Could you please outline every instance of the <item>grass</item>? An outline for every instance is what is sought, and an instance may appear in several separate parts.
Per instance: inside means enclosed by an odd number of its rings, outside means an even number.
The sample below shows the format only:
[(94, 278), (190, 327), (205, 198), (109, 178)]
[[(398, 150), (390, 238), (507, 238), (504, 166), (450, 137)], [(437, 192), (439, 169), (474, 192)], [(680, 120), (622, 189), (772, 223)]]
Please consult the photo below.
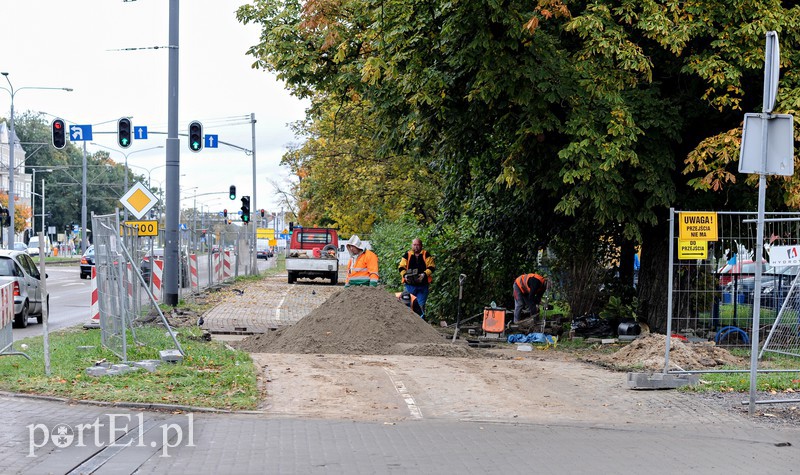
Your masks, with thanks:
[[(14, 343), (18, 351), (22, 342), (30, 346), (25, 352), (31, 357), (30, 361), (18, 356), (7, 356), (0, 358), (0, 389), (12, 392), (41, 394), (83, 400), (138, 402), (210, 407), (235, 410), (256, 408), (259, 400), (255, 366), (247, 353), (228, 349), (220, 342), (205, 342), (199, 338), (201, 330), (197, 328), (180, 328), (178, 338), (186, 354), (183, 362), (176, 364), (162, 363), (154, 373), (142, 370), (121, 375), (94, 377), (86, 374), (86, 368), (103, 359), (113, 363), (120, 362), (112, 352), (102, 347), (100, 340), (100, 330), (72, 329), (50, 334), (51, 376), (44, 375), (43, 338), (31, 338)], [(158, 359), (158, 350), (128, 345), (129, 360)], [(166, 342), (160, 349), (171, 348)], [(163, 328), (153, 330), (163, 335)]]
[[(757, 374), (756, 390), (778, 393), (789, 393), (800, 392), (800, 360), (795, 357), (777, 354), (769, 354), (758, 362), (758, 369), (797, 369), (797, 372), (770, 373), (761, 373)], [(748, 363), (740, 367), (725, 366), (717, 369), (733, 370), (747, 370), (741, 373), (705, 373), (700, 376), (701, 384), (694, 386), (684, 386), (683, 390), (695, 392), (749, 392), (750, 384), (749, 364), (750, 358), (750, 351), (742, 349), (732, 349), (731, 353), (744, 359)]]

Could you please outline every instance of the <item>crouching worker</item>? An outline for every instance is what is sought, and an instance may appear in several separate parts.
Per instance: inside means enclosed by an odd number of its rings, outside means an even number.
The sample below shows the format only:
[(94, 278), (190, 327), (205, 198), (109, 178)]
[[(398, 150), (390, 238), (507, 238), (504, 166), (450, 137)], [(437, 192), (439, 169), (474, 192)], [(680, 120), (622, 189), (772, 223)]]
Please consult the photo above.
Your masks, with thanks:
[(346, 248), (350, 255), (347, 268), (346, 282), (345, 287), (356, 286), (366, 286), (377, 287), (379, 278), (378, 269), (378, 257), (374, 252), (367, 250), (357, 235), (353, 235), (346, 244)]
[(530, 274), (524, 274), (515, 279), (513, 286), (513, 294), (515, 302), (513, 321), (515, 323), (519, 323), (521, 311), (526, 307), (532, 317), (538, 316), (538, 306), (547, 287), (547, 280), (542, 276), (535, 273)]
[(423, 311), (416, 296), (407, 291), (399, 292), (395, 294), (399, 301), (411, 309), (415, 313), (421, 317), (423, 316)]

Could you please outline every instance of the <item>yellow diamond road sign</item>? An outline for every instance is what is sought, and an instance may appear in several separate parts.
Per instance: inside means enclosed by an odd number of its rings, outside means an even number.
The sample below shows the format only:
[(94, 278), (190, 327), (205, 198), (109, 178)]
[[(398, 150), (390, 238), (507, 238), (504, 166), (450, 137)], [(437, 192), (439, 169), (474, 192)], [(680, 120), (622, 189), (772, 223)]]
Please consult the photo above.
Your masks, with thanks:
[(139, 182), (138, 182), (119, 200), (137, 219), (141, 219), (158, 201), (156, 197), (152, 192)]

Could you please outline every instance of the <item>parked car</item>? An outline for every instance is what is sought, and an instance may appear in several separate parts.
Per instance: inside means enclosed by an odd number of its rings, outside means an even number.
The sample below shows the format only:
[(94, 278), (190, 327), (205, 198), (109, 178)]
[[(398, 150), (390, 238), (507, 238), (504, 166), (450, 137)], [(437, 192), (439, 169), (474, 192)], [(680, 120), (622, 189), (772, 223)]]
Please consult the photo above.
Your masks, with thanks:
[(43, 295), (41, 285), (42, 277), (34, 261), (27, 253), (14, 250), (0, 250), (0, 284), (13, 283), (14, 307), (14, 327), (27, 328), (29, 316), (36, 316), (38, 323), (42, 323), (43, 318), (42, 313), (45, 305), (49, 306), (49, 295)]
[[(150, 283), (152, 268), (152, 260), (149, 252), (143, 256), (140, 266), (141, 273), (146, 283)], [(185, 255), (181, 253), (180, 260), (180, 272), (181, 286), (186, 288), (189, 284), (189, 271), (188, 262)], [(162, 261), (164, 260), (164, 248), (154, 248), (153, 253), (154, 259)]]
[[(32, 236), (27, 246), (27, 253), (32, 256), (39, 256), (39, 236)], [(49, 237), (44, 237), (44, 246), (43, 246), (46, 257), (51, 257), (52, 253), (52, 246)]]
[(26, 252), (28, 248), (23, 242), (15, 241), (14, 244), (14, 250), (19, 251)]
[[(786, 266), (781, 268), (775, 268), (774, 273), (769, 277), (762, 280), (761, 306), (767, 308), (779, 309), (783, 304), (791, 288), (792, 283), (800, 270), (799, 266)], [(796, 302), (795, 304), (796, 308), (800, 302)]]
[(87, 249), (81, 258), (80, 265), (80, 279), (86, 279), (91, 277), (91, 272), (95, 265), (95, 257), (94, 246), (92, 245), (87, 248)]
[[(725, 287), (736, 279), (741, 280), (748, 277), (752, 277), (755, 275), (756, 265), (751, 259), (747, 261), (738, 261), (734, 264), (727, 264), (718, 270), (716, 274), (720, 274), (719, 281), (721, 287)], [(766, 271), (768, 265), (767, 263), (763, 263), (762, 273)]]

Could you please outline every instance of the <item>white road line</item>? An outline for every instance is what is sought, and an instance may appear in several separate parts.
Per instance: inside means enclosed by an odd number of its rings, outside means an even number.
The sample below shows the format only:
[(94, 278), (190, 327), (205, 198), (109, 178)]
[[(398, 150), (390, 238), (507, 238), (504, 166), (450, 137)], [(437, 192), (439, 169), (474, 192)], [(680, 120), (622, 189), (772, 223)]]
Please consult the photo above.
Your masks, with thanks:
[(416, 404), (415, 400), (405, 386), (402, 381), (396, 380), (394, 378), (395, 373), (391, 370), (385, 367), (383, 369), (387, 374), (395, 387), (397, 391), (404, 400), (409, 410), (411, 417), (415, 419), (422, 419), (423, 417), (421, 410)]
[(280, 312), (283, 305), (289, 292), (292, 290), (288, 289), (286, 293), (284, 295), (282, 299), (279, 303), (275, 311), (275, 319), (278, 321), (282, 320), (281, 319)]

